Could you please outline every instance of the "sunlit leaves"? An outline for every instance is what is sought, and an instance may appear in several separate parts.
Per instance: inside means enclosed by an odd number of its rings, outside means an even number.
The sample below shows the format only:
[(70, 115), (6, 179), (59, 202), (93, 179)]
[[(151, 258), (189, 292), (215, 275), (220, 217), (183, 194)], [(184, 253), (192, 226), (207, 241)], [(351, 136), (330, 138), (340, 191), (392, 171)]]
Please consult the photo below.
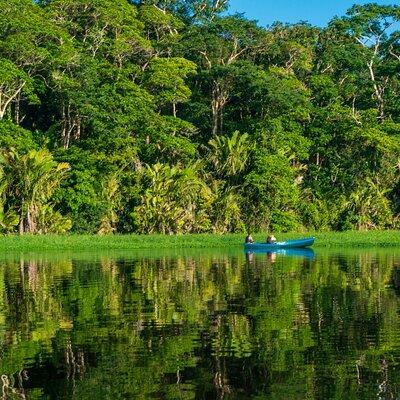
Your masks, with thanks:
[(151, 61), (147, 71), (146, 85), (152, 93), (154, 92), (156, 102), (162, 107), (166, 105), (170, 105), (173, 106), (173, 114), (176, 115), (176, 106), (178, 103), (187, 102), (191, 95), (191, 90), (186, 84), (185, 79), (190, 75), (194, 75), (196, 72), (196, 64), (183, 58), (156, 58)]
[(56, 163), (48, 151), (42, 149), (40, 150), (30, 150), (27, 154), (21, 155), (13, 150), (1, 153), (0, 164), (3, 171), (3, 175), (7, 185), (5, 190), (10, 209), (17, 211), (20, 217), (19, 222), (19, 229), (20, 233), (29, 232), (29, 233), (64, 232), (68, 230), (71, 226), (69, 222), (52, 210), (49, 203), (54, 192), (59, 186), (69, 169), (69, 163)]
[(239, 131), (235, 131), (232, 136), (232, 137), (218, 136), (209, 141), (209, 159), (215, 169), (218, 176), (225, 177), (234, 177), (245, 170), (251, 147), (249, 140), (249, 135), (245, 133), (241, 135)]
[(8, 60), (0, 58), (0, 120), (3, 119), (6, 114), (7, 110), (11, 108), (12, 102), (16, 100), (20, 96), (26, 95), (31, 101), (37, 101), (37, 97), (33, 95), (32, 91), (33, 81), (26, 73), (15, 65), (15, 64)]
[(184, 168), (174, 167), (168, 165), (156, 164), (152, 166), (147, 166), (144, 172), (144, 179), (148, 182), (146, 191), (141, 198), (141, 204), (134, 209), (133, 217), (136, 225), (139, 232), (148, 233), (158, 232), (165, 233), (177, 233), (200, 232), (209, 229), (210, 223), (208, 216), (207, 207), (211, 201), (211, 194), (209, 189), (203, 181), (199, 178), (196, 166)]

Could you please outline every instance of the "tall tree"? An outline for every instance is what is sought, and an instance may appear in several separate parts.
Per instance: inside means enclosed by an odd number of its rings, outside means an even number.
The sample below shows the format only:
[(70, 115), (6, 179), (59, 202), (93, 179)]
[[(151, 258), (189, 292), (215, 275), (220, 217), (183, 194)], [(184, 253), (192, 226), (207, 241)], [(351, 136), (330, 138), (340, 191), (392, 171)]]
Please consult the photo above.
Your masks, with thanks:
[(191, 26), (183, 40), (187, 48), (186, 57), (196, 62), (200, 67), (197, 85), (208, 100), (211, 114), (211, 134), (215, 135), (223, 133), (223, 123), (224, 109), (231, 96), (231, 87), (241, 71), (240, 67), (236, 68), (235, 64), (240, 60), (250, 56), (260, 43), (259, 38), (262, 32), (254, 22), (246, 20), (240, 15), (235, 16), (217, 17), (203, 24)]
[(378, 118), (381, 123), (386, 119), (386, 94), (391, 76), (390, 72), (385, 67), (387, 49), (389, 49), (389, 54), (399, 61), (399, 55), (392, 50), (397, 41), (397, 34), (390, 34), (390, 32), (400, 24), (400, 15), (398, 6), (380, 6), (376, 4), (368, 4), (363, 6), (359, 5), (355, 5), (347, 12), (347, 16), (340, 19), (335, 19), (331, 25), (336, 29), (338, 29), (361, 46), (362, 50), (361, 54), (373, 91), (373, 96), (377, 104), (378, 114)]

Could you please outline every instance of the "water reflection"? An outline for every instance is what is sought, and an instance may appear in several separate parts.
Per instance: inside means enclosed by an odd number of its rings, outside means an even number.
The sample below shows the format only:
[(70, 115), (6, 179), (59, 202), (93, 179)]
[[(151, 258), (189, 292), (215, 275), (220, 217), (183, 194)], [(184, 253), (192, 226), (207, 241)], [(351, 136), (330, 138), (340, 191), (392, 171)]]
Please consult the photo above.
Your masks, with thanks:
[(267, 259), (272, 262), (276, 262), (275, 261), (278, 255), (281, 255), (287, 257), (297, 257), (309, 259), (315, 259), (315, 254), (313, 249), (307, 248), (291, 248), (293, 249), (287, 248), (289, 249), (278, 249), (271, 251), (272, 250), (265, 251), (267, 250), (259, 250), (245, 251), (246, 259), (249, 262), (253, 262), (255, 255), (262, 255), (262, 254), (266, 255)]
[(146, 254), (48, 255), (12, 258), (0, 262), (0, 367), (2, 399), (80, 399), (135, 398), (190, 399), (308, 398), (313, 399), (346, 398), (398, 398), (400, 394), (399, 381), (400, 330), (399, 311), (400, 253), (368, 251), (341, 253), (285, 252), (246, 254), (239, 251), (231, 253)]

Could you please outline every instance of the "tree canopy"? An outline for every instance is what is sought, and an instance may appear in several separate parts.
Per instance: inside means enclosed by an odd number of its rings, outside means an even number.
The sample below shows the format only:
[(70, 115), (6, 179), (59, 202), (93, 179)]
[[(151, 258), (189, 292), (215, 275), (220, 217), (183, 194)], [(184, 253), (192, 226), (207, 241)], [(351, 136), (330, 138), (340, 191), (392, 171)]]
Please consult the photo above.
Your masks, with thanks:
[(155, 232), (173, 233), (242, 231), (246, 230), (369, 229), (399, 228), (400, 222), (400, 6), (375, 4), (355, 5), (342, 17), (336, 17), (323, 29), (305, 23), (291, 24), (276, 23), (264, 28), (240, 14), (228, 15), (228, 0), (143, 0), (137, 1), (115, 0), (0, 0), (2, 15), (0, 23), (0, 228), (2, 232), (38, 233), (67, 231), (96, 233)]

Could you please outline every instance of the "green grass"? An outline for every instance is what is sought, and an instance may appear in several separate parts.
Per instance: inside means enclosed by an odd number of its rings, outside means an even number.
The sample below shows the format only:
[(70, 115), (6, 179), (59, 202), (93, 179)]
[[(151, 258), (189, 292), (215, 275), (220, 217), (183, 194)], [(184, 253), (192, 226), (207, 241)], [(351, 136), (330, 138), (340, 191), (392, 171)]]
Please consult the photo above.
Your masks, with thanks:
[[(60, 250), (85, 251), (114, 250), (127, 250), (181, 248), (198, 248), (241, 247), (245, 235), (241, 234), (216, 235), (206, 234), (198, 234), (196, 235), (120, 235), (106, 236), (84, 235), (26, 235), (22, 236), (14, 235), (8, 235), (0, 237), (0, 252), (7, 252)], [(377, 231), (365, 232), (352, 231), (348, 232), (319, 232), (304, 234), (295, 233), (281, 234), (275, 234), (278, 240), (297, 238), (311, 235), (316, 237), (315, 248), (362, 247), (400, 247), (400, 231)], [(256, 234), (252, 237), (257, 241), (265, 241), (266, 234)]]
[(367, 232), (363, 231), (347, 231), (345, 232), (330, 232), (316, 233), (315, 235), (317, 239), (315, 243), (315, 247), (323, 247), (327, 248), (334, 247), (343, 247), (347, 248), (356, 247), (398, 247), (400, 250), (400, 231), (371, 231)]

